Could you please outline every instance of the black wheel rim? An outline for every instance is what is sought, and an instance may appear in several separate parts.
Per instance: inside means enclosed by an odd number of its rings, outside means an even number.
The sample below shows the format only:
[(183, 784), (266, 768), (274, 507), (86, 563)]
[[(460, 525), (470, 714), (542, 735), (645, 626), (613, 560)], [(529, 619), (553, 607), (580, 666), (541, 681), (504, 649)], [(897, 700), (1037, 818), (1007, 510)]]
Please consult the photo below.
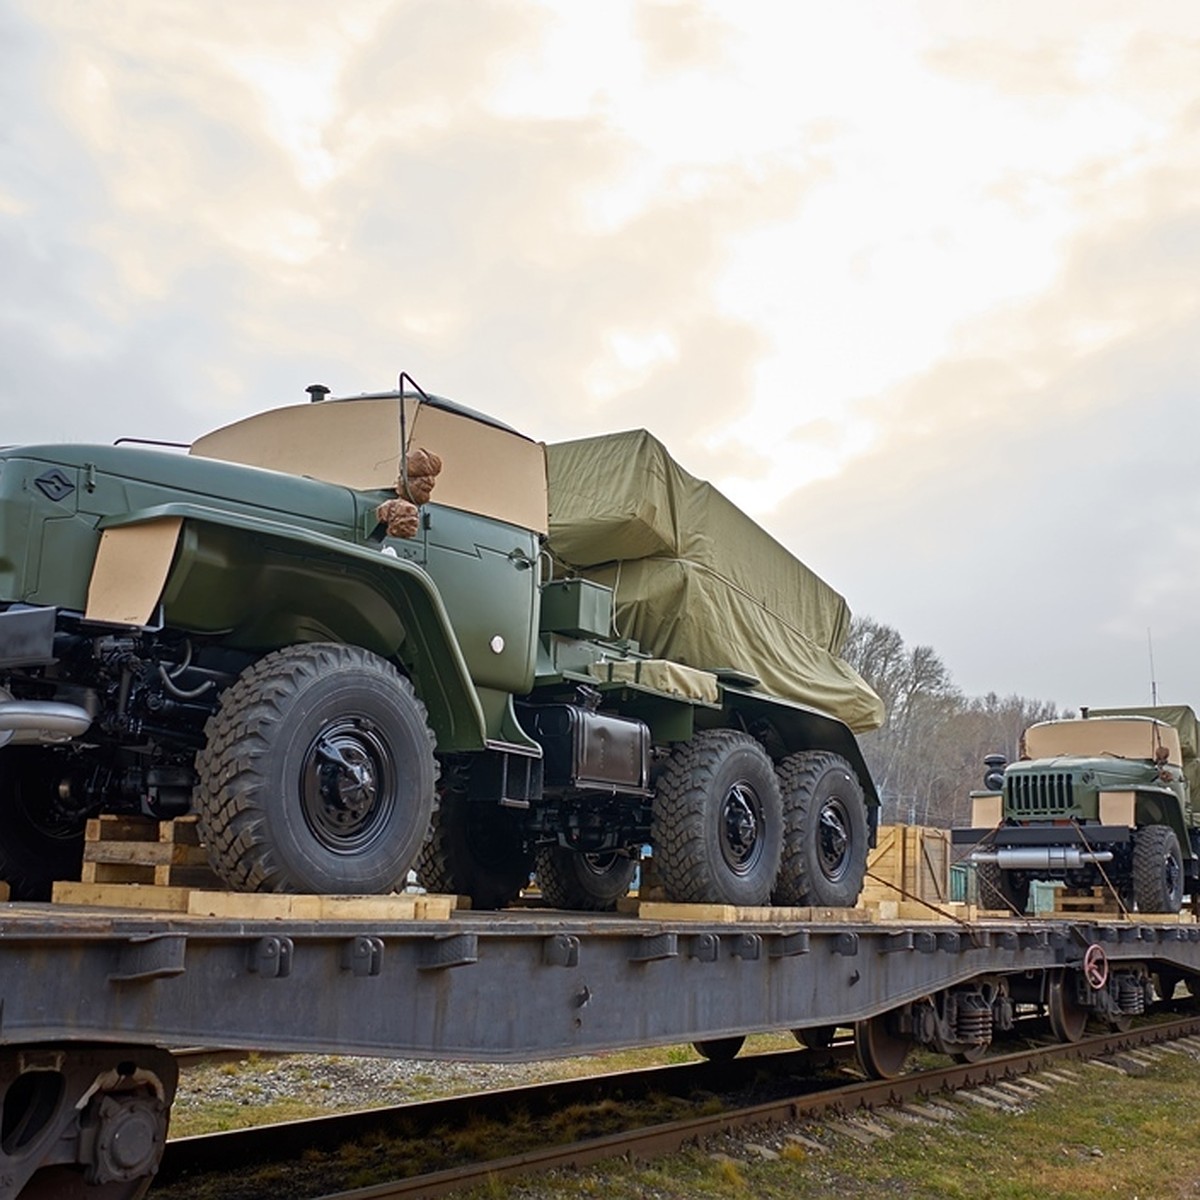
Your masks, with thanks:
[(837, 797), (830, 797), (823, 802), (820, 810), (817, 833), (817, 855), (820, 868), (824, 876), (831, 882), (839, 882), (846, 874), (852, 861), (853, 839), (849, 814), (843, 801)]
[(396, 804), (396, 765), (391, 747), (371, 722), (361, 717), (346, 717), (326, 725), (309, 745), (304, 757), (300, 781), (301, 800), (304, 819), (315, 839), (325, 849), (338, 854), (359, 854), (383, 836)]
[(725, 794), (720, 815), (720, 849), (724, 861), (736, 876), (745, 876), (752, 874), (763, 854), (763, 814), (761, 802), (756, 791), (748, 782), (742, 780), (731, 785)]
[(615, 852), (603, 852), (599, 853), (586, 853), (580, 854), (580, 864), (584, 873), (599, 878), (606, 877), (615, 871), (623, 857)]
[(1182, 896), (1182, 877), (1181, 864), (1173, 853), (1168, 853), (1165, 858), (1164, 873), (1164, 882), (1167, 898), (1172, 901)]

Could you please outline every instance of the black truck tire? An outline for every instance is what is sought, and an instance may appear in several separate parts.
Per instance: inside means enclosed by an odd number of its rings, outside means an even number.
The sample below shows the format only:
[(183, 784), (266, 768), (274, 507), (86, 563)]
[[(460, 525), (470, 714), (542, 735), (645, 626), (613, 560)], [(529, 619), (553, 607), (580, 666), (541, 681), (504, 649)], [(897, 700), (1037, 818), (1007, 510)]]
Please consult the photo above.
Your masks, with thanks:
[(652, 840), (659, 879), (674, 901), (758, 906), (767, 905), (779, 866), (783, 839), (782, 799), (772, 763), (763, 749), (751, 736), (732, 730), (703, 731), (673, 753), (658, 781), (653, 805)]
[(802, 751), (785, 758), (778, 767), (784, 814), (784, 847), (773, 900), (780, 905), (853, 907), (857, 902), (865, 877), (869, 835), (863, 788), (854, 770), (842, 756), (826, 751)]
[(315, 642), (277, 650), (246, 669), (225, 694), (206, 726), (207, 743), (196, 759), (198, 779), (193, 802), (213, 869), (235, 890), (346, 894), (381, 894), (401, 889), (429, 829), (438, 769), (424, 709), (408, 681), (386, 660), (355, 646)]
[(544, 900), (552, 907), (584, 911), (614, 911), (618, 901), (628, 893), (638, 866), (637, 859), (614, 852), (587, 854), (554, 843), (538, 846), (535, 858), (535, 871)]
[(418, 882), (430, 892), (469, 896), (473, 910), (489, 910), (503, 908), (515, 899), (528, 881), (532, 867), (532, 857), (524, 844), (518, 819), (512, 811), (490, 802), (470, 801), (460, 790), (443, 791), (432, 819), (430, 837), (421, 849), (416, 866)]
[(979, 906), (983, 908), (1001, 911), (1010, 911), (1018, 915), (1025, 915), (1030, 891), (1030, 881), (1026, 873), (1000, 869), (999, 864), (989, 862), (975, 864)]
[(1138, 830), (1134, 836), (1132, 875), (1134, 900), (1139, 911), (1147, 913), (1178, 913), (1182, 907), (1183, 889), (1183, 864), (1179, 841), (1174, 831), (1167, 825), (1149, 825)]
[(54, 817), (53, 792), (55, 776), (51, 754), (40, 747), (16, 746), (0, 750), (0, 878), (8, 882), (11, 900), (46, 901), (50, 899), (53, 883), (60, 880), (80, 880), (84, 837), (84, 820), (65, 820)]

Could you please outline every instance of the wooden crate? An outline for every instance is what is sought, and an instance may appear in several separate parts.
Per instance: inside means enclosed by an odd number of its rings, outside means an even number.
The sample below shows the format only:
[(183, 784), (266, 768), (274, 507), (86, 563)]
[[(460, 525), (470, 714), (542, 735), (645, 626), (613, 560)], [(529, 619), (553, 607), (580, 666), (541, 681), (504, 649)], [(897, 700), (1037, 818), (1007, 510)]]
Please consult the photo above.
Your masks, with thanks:
[(1090, 889), (1068, 893), (1062, 890), (1055, 891), (1054, 900), (1054, 913), (1087, 913), (1118, 914), (1122, 911), (1117, 899), (1111, 890), (1105, 887), (1096, 887)]
[(868, 854), (867, 875), (860, 902), (870, 904), (891, 901), (910, 903), (920, 901), (944, 906), (950, 902), (950, 864), (951, 852), (950, 831), (946, 829), (903, 825), (879, 827), (876, 847)]
[(137, 884), (222, 889), (224, 884), (209, 866), (206, 851), (200, 843), (195, 818), (187, 817), (166, 821), (138, 816), (104, 815), (87, 821), (80, 882), (87, 884)]

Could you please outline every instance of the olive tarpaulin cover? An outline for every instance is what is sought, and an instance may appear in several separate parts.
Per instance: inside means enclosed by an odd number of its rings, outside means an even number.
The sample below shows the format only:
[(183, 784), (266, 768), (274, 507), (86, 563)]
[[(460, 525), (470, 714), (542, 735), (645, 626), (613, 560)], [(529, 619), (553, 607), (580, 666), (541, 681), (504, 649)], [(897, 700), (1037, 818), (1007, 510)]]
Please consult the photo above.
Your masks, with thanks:
[(615, 589), (618, 635), (636, 640), (644, 652), (704, 669), (732, 669), (757, 677), (764, 692), (828, 712), (859, 732), (879, 727), (884, 715), (881, 700), (838, 654), (849, 630), (850, 612), (844, 599), (710, 484), (688, 474), (670, 456), (663, 445), (643, 429), (547, 445), (551, 551), (560, 562), (585, 577)]

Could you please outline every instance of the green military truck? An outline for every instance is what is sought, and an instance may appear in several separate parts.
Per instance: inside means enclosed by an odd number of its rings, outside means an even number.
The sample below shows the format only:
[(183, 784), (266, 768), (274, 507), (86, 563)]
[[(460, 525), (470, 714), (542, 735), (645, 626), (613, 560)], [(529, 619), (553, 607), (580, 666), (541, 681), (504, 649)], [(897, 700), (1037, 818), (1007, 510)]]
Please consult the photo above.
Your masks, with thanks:
[(505, 905), (536, 873), (547, 901), (579, 909), (609, 909), (628, 888), (647, 845), (666, 894), (683, 902), (853, 904), (861, 884), (879, 801), (853, 735), (883, 719), (879, 700), (837, 655), (850, 618), (844, 600), (708, 485), (689, 476), (643, 431), (546, 447), (488, 417), (406, 384), (397, 391), (335, 400), (314, 384), (310, 402), (264, 412), (179, 447), (51, 445), (0, 450), (0, 873), (17, 897), (45, 898), (53, 880), (77, 876), (85, 818), (98, 813), (195, 814), (213, 867), (232, 890), (379, 894), (404, 887), (414, 869), (426, 888), (465, 894), (480, 908)]
[(955, 840), (976, 842), (970, 857), (977, 867), (981, 904), (1025, 911), (1031, 880), (1060, 880), (1070, 887), (1110, 886), (1128, 907), (1147, 913), (1178, 913), (1185, 893), (1193, 893), (1200, 879), (1200, 817), (1191, 799), (1200, 783), (1200, 727), (1192, 708), (1183, 705), (1084, 710), (1083, 718), (1039, 723), (1025, 731), (1021, 759), (1004, 767), (1000, 787), (973, 794), (973, 830), (955, 830)]

